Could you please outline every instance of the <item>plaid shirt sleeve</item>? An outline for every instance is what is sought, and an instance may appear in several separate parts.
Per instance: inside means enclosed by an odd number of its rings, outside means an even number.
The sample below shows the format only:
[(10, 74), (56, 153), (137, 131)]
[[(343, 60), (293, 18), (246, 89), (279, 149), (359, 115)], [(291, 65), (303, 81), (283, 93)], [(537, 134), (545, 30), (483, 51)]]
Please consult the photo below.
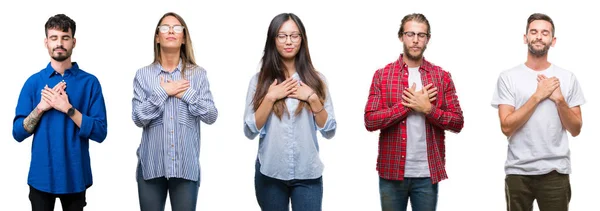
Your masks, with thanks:
[(456, 94), (456, 90), (450, 74), (449, 72), (444, 72), (443, 77), (443, 84), (446, 84), (443, 88), (445, 99), (442, 100), (443, 104), (439, 108), (432, 104), (432, 109), (430, 113), (426, 115), (427, 120), (431, 123), (445, 130), (449, 130), (456, 133), (460, 132), (462, 129), (464, 124), (464, 120), (461, 108), (459, 104), (458, 98)]
[[(372, 81), (370, 89), (367, 103), (365, 108), (365, 112), (364, 116), (365, 126), (368, 131), (374, 131), (378, 130), (383, 129), (396, 124), (402, 119), (406, 118), (408, 113), (410, 110), (399, 103), (391, 106), (386, 106), (386, 101), (381, 90), (382, 81), (385, 80), (382, 75), (385, 69), (379, 69), (374, 75)], [(401, 86), (398, 84), (392, 84), (392, 86), (399, 87)], [(397, 83), (397, 81), (386, 81), (389, 83)], [(397, 97), (395, 96), (388, 96), (391, 97)]]

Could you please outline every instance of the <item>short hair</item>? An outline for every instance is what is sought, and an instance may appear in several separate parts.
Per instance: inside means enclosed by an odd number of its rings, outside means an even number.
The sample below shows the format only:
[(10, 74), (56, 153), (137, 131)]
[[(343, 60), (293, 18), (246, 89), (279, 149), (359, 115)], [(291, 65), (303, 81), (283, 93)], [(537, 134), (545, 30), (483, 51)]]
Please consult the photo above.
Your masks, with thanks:
[(47, 22), (45, 24), (45, 35), (48, 36), (48, 30), (52, 29), (61, 30), (64, 32), (68, 32), (70, 28), (72, 32), (72, 36), (74, 37), (76, 29), (76, 25), (74, 21), (69, 17), (63, 14), (58, 14), (49, 18)]
[(528, 33), (529, 27), (532, 22), (538, 20), (542, 20), (547, 21), (551, 24), (552, 28), (552, 35), (554, 38), (555, 31), (555, 27), (553, 21), (548, 15), (541, 13), (532, 13), (534, 14), (530, 15), (527, 21), (526, 34)]
[(400, 37), (403, 35), (404, 31), (404, 27), (405, 23), (410, 22), (408, 21), (413, 21), (426, 24), (427, 26), (427, 33), (428, 39), (431, 35), (431, 28), (429, 23), (427, 19), (423, 14), (417, 13), (413, 13), (411, 14), (405, 15), (401, 22), (400, 28), (398, 32), (398, 37)]

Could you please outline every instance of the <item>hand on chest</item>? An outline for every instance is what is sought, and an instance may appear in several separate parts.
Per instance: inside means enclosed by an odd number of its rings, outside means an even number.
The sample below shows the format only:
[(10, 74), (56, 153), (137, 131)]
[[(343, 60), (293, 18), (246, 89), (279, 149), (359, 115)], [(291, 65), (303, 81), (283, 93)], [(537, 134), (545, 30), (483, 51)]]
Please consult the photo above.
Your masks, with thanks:
[(410, 89), (414, 92), (423, 93), (427, 95), (435, 93), (435, 99), (431, 103), (436, 106), (442, 106), (442, 101), (437, 99), (443, 99), (444, 95), (443, 88), (444, 86), (442, 78), (425, 71), (421, 71), (417, 69), (408, 69), (392, 75), (395, 76), (382, 81), (382, 93), (384, 96), (384, 100), (387, 102), (388, 106), (392, 106), (398, 103), (402, 102), (402, 97), (405, 89)]

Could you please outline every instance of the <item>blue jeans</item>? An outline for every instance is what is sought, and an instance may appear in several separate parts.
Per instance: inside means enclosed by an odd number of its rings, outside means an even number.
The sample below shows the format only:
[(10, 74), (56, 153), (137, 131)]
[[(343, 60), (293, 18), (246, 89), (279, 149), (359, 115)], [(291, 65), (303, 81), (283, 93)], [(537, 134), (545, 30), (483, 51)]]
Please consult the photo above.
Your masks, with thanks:
[(167, 192), (168, 191), (172, 211), (195, 211), (199, 187), (199, 183), (200, 182), (177, 178), (171, 178), (167, 179), (164, 177), (156, 178), (144, 181), (141, 167), (138, 164), (137, 175), (138, 191), (140, 207), (141, 211), (164, 211), (165, 207)]
[(260, 171), (260, 165), (258, 161), (256, 162), (255, 177), (255, 191), (258, 203), (262, 211), (288, 211), (290, 199), (291, 199), (292, 210), (297, 211), (321, 211), (322, 207), (323, 186), (322, 177), (314, 179), (300, 180), (280, 180), (263, 175)]
[(413, 211), (434, 211), (436, 210), (438, 195), (438, 183), (432, 184), (431, 179), (429, 178), (404, 178), (404, 180), (388, 180), (380, 177), (379, 180), (380, 197), (381, 201), (382, 211), (406, 211), (409, 198), (411, 205)]

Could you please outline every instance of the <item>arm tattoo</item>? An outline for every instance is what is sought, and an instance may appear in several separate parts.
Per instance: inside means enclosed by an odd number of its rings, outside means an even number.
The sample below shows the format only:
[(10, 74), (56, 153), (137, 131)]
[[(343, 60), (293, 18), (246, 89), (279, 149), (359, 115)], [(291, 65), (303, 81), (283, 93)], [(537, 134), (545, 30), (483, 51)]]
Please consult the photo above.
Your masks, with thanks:
[(41, 118), (41, 111), (39, 114), (37, 108), (35, 108), (25, 119), (23, 122), (23, 125), (25, 129), (28, 133), (33, 133), (34, 130), (38, 123)]

